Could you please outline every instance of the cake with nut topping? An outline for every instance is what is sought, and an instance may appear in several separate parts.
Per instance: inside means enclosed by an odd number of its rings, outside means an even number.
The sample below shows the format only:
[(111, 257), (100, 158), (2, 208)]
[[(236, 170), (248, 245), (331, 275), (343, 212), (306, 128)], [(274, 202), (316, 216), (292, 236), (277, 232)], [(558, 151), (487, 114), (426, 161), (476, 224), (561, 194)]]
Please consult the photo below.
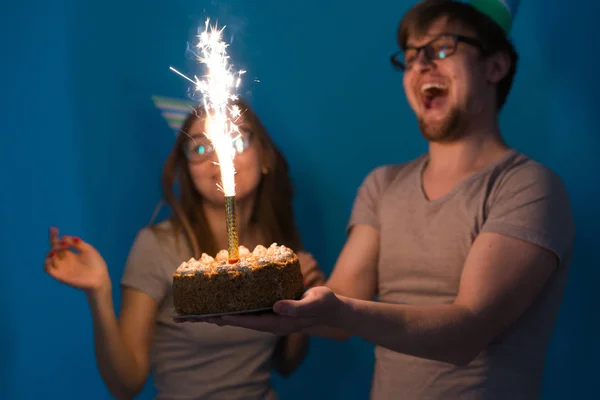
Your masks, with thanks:
[(269, 248), (259, 245), (251, 252), (243, 246), (239, 246), (239, 262), (229, 263), (227, 250), (221, 250), (214, 258), (204, 253), (199, 260), (192, 258), (180, 265), (173, 276), (173, 294), (176, 313), (180, 315), (195, 315), (224, 313), (271, 308), (278, 300), (299, 298), (303, 292), (303, 281), (298, 258), (292, 250), (275, 242)]

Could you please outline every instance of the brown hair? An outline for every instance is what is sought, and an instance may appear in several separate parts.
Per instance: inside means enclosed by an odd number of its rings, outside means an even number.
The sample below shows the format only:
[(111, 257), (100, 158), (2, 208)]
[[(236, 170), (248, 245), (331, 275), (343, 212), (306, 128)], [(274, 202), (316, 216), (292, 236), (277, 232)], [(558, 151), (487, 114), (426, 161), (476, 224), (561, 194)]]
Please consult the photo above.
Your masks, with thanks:
[[(268, 173), (263, 174), (257, 190), (256, 199), (250, 222), (256, 224), (266, 247), (274, 242), (285, 245), (297, 251), (301, 248), (300, 237), (295, 224), (292, 202), (293, 190), (287, 162), (268, 134), (265, 128), (250, 106), (244, 100), (240, 99), (234, 102), (239, 108), (245, 123), (251, 132), (253, 145), (258, 145), (262, 165), (268, 169)], [(194, 121), (204, 118), (205, 113), (201, 106), (191, 112), (183, 123), (174, 145), (164, 165), (161, 179), (163, 199), (171, 209), (170, 223), (177, 238), (179, 233), (183, 233), (188, 245), (192, 250), (194, 257), (199, 258), (203, 252), (213, 256), (218, 252), (216, 242), (202, 207), (203, 197), (196, 189), (188, 167), (188, 162), (183, 145), (189, 137), (188, 133)], [(174, 192), (175, 183), (178, 187), (178, 197)], [(153, 230), (160, 233), (155, 224)]]
[(424, 0), (409, 10), (400, 22), (397, 33), (397, 40), (401, 49), (406, 49), (407, 42), (410, 35), (425, 35), (431, 24), (442, 17), (446, 17), (449, 23), (456, 23), (474, 31), (477, 39), (481, 41), (483, 48), (482, 56), (486, 57), (499, 52), (506, 52), (510, 57), (511, 65), (507, 75), (497, 84), (496, 103), (498, 111), (502, 108), (511, 89), (518, 61), (518, 55), (513, 45), (507, 37), (503, 29), (489, 17), (470, 5), (452, 0)]

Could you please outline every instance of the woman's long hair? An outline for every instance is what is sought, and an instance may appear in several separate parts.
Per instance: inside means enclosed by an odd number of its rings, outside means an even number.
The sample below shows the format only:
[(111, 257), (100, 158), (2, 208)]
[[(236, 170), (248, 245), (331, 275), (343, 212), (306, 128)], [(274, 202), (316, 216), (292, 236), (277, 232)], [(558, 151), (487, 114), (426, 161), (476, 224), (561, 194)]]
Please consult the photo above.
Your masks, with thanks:
[[(266, 248), (273, 242), (285, 245), (296, 251), (302, 246), (295, 223), (293, 209), (293, 190), (287, 162), (270, 137), (262, 123), (248, 104), (240, 99), (235, 102), (240, 110), (245, 122), (251, 132), (253, 145), (257, 145), (261, 164), (268, 170), (262, 177), (258, 187), (253, 211), (249, 222), (257, 227)], [(173, 233), (177, 238), (182, 232), (195, 258), (199, 258), (203, 252), (213, 256), (219, 251), (202, 206), (204, 199), (196, 189), (190, 173), (184, 145), (189, 138), (188, 133), (193, 123), (199, 119), (204, 119), (205, 114), (203, 108), (199, 107), (191, 112), (183, 123), (174, 145), (163, 167), (161, 183), (163, 200), (170, 208), (172, 212), (170, 218)], [(163, 232), (155, 225), (151, 228), (158, 234)], [(178, 195), (174, 192), (176, 183), (178, 187)]]

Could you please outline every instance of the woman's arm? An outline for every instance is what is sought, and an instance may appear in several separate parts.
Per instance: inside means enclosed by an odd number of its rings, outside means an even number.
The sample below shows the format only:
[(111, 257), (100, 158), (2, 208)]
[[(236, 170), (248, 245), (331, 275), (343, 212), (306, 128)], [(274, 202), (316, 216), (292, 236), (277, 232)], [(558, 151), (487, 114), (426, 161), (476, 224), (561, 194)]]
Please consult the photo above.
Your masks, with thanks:
[(57, 229), (50, 229), (51, 250), (47, 255), (44, 268), (47, 273), (59, 282), (84, 291), (87, 297), (92, 317), (96, 357), (100, 373), (111, 394), (118, 399), (131, 399), (141, 390), (148, 376), (150, 343), (153, 335), (157, 310), (157, 302), (148, 295), (133, 289), (125, 289), (123, 293), (120, 322), (115, 313), (112, 294), (112, 286), (105, 261), (95, 248), (78, 238), (65, 236), (60, 241)]
[(103, 380), (112, 395), (119, 399), (132, 399), (139, 393), (147, 379), (149, 372), (149, 356), (151, 341), (154, 330), (157, 307), (156, 301), (146, 294), (133, 289), (125, 288), (123, 294), (120, 321), (116, 317), (113, 306), (112, 294), (106, 290), (87, 295), (92, 315), (96, 358), (99, 370)]
[(273, 354), (273, 367), (278, 373), (284, 377), (290, 376), (300, 365), (304, 359), (308, 351), (309, 345), (309, 336), (303, 333), (293, 333), (280, 338)]

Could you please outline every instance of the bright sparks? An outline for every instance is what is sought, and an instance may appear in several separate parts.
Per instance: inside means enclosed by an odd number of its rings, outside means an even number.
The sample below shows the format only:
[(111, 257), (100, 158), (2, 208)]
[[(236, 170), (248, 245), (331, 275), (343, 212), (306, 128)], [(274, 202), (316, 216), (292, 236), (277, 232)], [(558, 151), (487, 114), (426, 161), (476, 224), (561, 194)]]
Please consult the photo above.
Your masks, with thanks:
[(199, 41), (196, 46), (200, 52), (197, 56), (198, 62), (206, 66), (206, 73), (201, 79), (195, 76), (195, 80), (191, 80), (171, 67), (173, 71), (194, 83), (196, 91), (200, 92), (202, 96), (202, 102), (207, 114), (205, 130), (205, 134), (212, 144), (218, 157), (218, 163), (220, 167), (222, 184), (218, 187), (223, 191), (225, 196), (235, 196), (235, 170), (233, 162), (235, 155), (235, 150), (233, 142), (239, 134), (236, 122), (241, 114), (238, 107), (232, 103), (237, 99), (236, 90), (241, 82), (241, 76), (245, 71), (232, 72), (227, 51), (228, 44), (222, 40), (222, 34), (225, 27), (220, 29), (209, 25), (209, 18), (205, 24), (205, 30), (198, 35)]

